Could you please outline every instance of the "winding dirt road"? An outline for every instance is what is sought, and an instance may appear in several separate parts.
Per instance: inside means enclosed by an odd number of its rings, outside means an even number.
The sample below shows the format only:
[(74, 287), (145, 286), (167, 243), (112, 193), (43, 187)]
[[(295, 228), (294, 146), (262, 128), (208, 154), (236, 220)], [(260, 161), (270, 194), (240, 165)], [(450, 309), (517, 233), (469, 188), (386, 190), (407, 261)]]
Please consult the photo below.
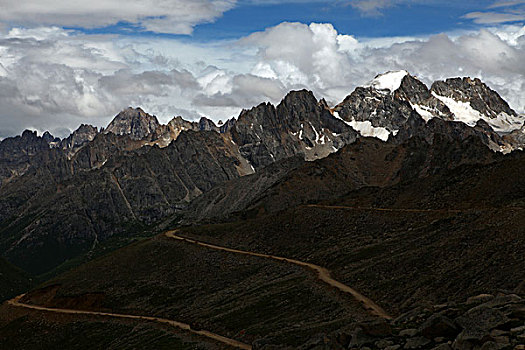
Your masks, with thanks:
[(193, 330), (190, 325), (176, 321), (155, 317), (120, 314), (102, 312), (75, 310), (71, 309), (51, 308), (22, 303), (19, 301), (23, 298), (25, 294), (23, 294), (7, 302), (7, 303), (12, 306), (35, 310), (63, 314), (69, 314), (84, 315), (99, 316), (122, 319), (126, 319), (148, 321), (164, 324), (190, 332), (197, 335), (206, 337), (227, 345), (241, 349), (250, 350), (252, 349), (251, 345), (247, 344), (204, 330)]
[[(240, 250), (214, 245), (179, 236), (177, 234), (179, 230), (165, 232), (165, 235), (169, 238), (211, 249), (244, 255), (264, 258), (293, 264), (310, 269), (317, 273), (319, 279), (330, 286), (350, 295), (358, 301), (372, 314), (387, 319), (392, 319), (384, 310), (371, 300), (352, 288), (332, 278), (329, 270), (314, 264), (308, 263), (293, 259), (247, 251)], [(167, 325), (205, 337), (236, 348), (250, 350), (252, 349), (251, 345), (247, 344), (204, 330), (195, 330), (188, 324), (163, 318), (112, 313), (105, 312), (87, 311), (71, 309), (51, 308), (23, 303), (20, 300), (26, 295), (23, 294), (7, 302), (11, 306), (41, 311), (63, 314), (69, 314), (99, 316), (122, 319), (138, 320), (154, 322)], [(338, 207), (331, 207), (334, 209)]]
[(316, 272), (320, 280), (344, 293), (350, 294), (374, 315), (387, 319), (391, 319), (391, 316), (386, 313), (383, 309), (371, 300), (352, 288), (332, 278), (329, 270), (314, 264), (308, 263), (293, 259), (258, 253), (234, 249), (210, 244), (179, 236), (177, 234), (179, 230), (165, 232), (165, 235), (170, 238), (175, 239), (196, 245), (208, 248), (232, 253), (265, 258), (289, 263), (308, 268)]

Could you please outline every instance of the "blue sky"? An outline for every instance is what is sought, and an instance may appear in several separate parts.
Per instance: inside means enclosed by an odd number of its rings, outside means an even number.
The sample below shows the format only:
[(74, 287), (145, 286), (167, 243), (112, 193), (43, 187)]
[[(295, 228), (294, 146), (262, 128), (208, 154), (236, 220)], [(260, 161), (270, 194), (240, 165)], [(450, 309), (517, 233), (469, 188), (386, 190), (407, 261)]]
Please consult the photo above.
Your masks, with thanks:
[(104, 127), (121, 109), (139, 106), (166, 122), (176, 115), (192, 120), (205, 116), (214, 120), (236, 117), (241, 110), (266, 101), (278, 103), (288, 91), (305, 88), (332, 104), (338, 103), (358, 86), (366, 84), (378, 74), (391, 70), (407, 70), (428, 85), (437, 80), (459, 76), (478, 77), (498, 92), (519, 112), (525, 112), (525, 0), (440, 1), (436, 0), (283, 0), (126, 0), (96, 0), (73, 2), (69, 0), (1, 0), (0, 29), (0, 138), (17, 134), (27, 128), (65, 136), (83, 122)]
[(240, 1), (210, 23), (202, 23), (195, 26), (192, 35), (160, 33), (144, 30), (139, 25), (122, 22), (105, 27), (87, 29), (82, 27), (74, 26), (67, 27), (89, 33), (114, 33), (126, 36), (148, 36), (171, 37), (178, 39), (203, 42), (227, 39), (236, 39), (284, 22), (296, 22), (309, 23), (313, 22), (330, 23), (341, 33), (348, 34), (363, 38), (373, 38), (391, 36), (408, 36), (425, 35), (462, 30), (472, 30), (484, 27), (487, 23), (477, 23), (476, 18), (465, 18), (466, 15), (478, 12), (487, 15), (506, 13), (516, 13), (516, 19), (503, 20), (497, 23), (523, 23), (523, 1), (510, 1), (498, 2), (487, 0), (439, 1), (428, 0), (416, 1), (393, 1), (370, 0), (377, 3), (377, 10), (363, 11), (352, 5), (352, 1), (257, 1)]
[(329, 22), (341, 33), (350, 34), (360, 37), (404, 36), (409, 35), (431, 34), (460, 29), (470, 29), (478, 26), (470, 20), (460, 18), (465, 14), (485, 8), (484, 4), (488, 6), (490, 1), (467, 1), (439, 2), (423, 4), (402, 4), (386, 9), (379, 15), (367, 15), (344, 3), (335, 2), (290, 3), (265, 5), (243, 4), (227, 12), (214, 23), (200, 25), (195, 29), (194, 38), (198, 40), (213, 40), (217, 38), (234, 38), (271, 27), (285, 21), (306, 23), (315, 22)]

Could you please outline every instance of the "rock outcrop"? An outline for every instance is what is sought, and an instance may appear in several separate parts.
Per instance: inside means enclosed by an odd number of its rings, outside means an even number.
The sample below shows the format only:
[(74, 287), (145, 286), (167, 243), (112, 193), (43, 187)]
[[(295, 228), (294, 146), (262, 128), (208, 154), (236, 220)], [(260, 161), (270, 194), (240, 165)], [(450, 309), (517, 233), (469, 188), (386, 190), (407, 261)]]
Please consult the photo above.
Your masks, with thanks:
[(83, 124), (69, 136), (60, 142), (60, 148), (68, 150), (69, 155), (72, 155), (81, 147), (90, 142), (95, 138), (98, 133), (98, 128), (87, 124)]
[(37, 167), (45, 165), (45, 154), (50, 150), (50, 143), (55, 142), (55, 138), (48, 133), (43, 137), (39, 137), (35, 131), (25, 130), (22, 135), (12, 138), (8, 138), (0, 142), (0, 185), (12, 179), (25, 174), (28, 169), (33, 166)]

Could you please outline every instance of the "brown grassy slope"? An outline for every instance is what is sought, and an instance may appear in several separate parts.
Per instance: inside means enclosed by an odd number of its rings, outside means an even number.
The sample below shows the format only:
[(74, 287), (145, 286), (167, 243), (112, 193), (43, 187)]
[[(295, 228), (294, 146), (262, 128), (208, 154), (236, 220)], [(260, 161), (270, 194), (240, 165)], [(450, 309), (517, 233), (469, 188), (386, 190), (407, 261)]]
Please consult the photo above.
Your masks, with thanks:
[[(467, 165), (425, 178), (418, 178), (385, 188), (366, 188), (352, 192), (339, 199), (326, 200), (324, 204), (368, 208), (460, 209), (460, 212), (437, 211), (433, 212), (417, 212), (316, 208), (301, 206), (246, 221), (219, 225), (212, 225), (188, 228), (187, 232), (192, 236), (219, 244), (312, 261), (335, 271), (336, 276), (373, 299), (393, 313), (399, 312), (419, 303), (437, 303), (447, 300), (462, 300), (475, 293), (492, 292), (502, 289), (512, 289), (525, 279), (525, 180), (520, 174), (525, 173), (525, 156), (519, 153), (501, 161), (488, 165)], [(302, 177), (303, 183), (309, 179)]]
[(47, 283), (48, 287), (29, 293), (28, 302), (54, 307), (112, 311), (116, 313), (155, 316), (181, 321), (246, 343), (268, 336), (272, 342), (283, 345), (297, 345), (303, 343), (305, 335), (335, 330), (352, 323), (369, 317), (362, 307), (349, 296), (342, 295), (319, 283), (314, 275), (309, 271), (293, 265), (260, 258), (249, 257), (197, 247), (162, 236), (136, 244), (73, 270)]

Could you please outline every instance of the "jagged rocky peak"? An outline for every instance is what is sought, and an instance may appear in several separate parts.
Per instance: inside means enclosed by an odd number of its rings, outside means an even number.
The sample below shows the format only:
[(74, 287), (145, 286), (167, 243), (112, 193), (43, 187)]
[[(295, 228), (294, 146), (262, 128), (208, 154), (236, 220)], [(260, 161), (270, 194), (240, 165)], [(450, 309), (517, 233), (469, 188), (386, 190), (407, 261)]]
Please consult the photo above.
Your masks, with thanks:
[(191, 122), (184, 119), (180, 116), (177, 116), (170, 120), (168, 124), (159, 126), (155, 131), (155, 133), (150, 137), (154, 144), (155, 144), (162, 148), (167, 146), (174, 140), (176, 140), (183, 131), (191, 130), (198, 131), (198, 126), (195, 122)]
[(478, 78), (462, 77), (464, 78), (451, 78), (444, 81), (435, 81), (431, 89), (437, 95), (453, 99), (459, 102), (470, 102), (472, 108), (489, 117), (497, 118), (500, 113), (505, 113), (509, 115), (516, 116), (516, 112), (512, 110), (506, 101), (502, 99), (500, 95), (489, 87)]
[(170, 120), (167, 125), (168, 126), (172, 129), (177, 130), (187, 130), (194, 129), (194, 123), (186, 120), (181, 117), (182, 116), (177, 116)]
[[(220, 132), (220, 128), (211, 120), (205, 117), (201, 117), (199, 121), (197, 122), (188, 121), (184, 119), (179, 115), (171, 120), (168, 124), (169, 127), (173, 129), (182, 131), (186, 130), (203, 131), (213, 131)], [(221, 125), (221, 127), (225, 125), (231, 121), (227, 121), (227, 123)]]
[(197, 122), (193, 121), (187, 121), (180, 116), (176, 116), (166, 125), (160, 125), (156, 130), (149, 138), (149, 144), (155, 144), (161, 147), (167, 147), (172, 141), (176, 140), (183, 131), (214, 131), (219, 133), (223, 133), (230, 129), (233, 122), (229, 120), (224, 124), (219, 127), (210, 119), (203, 117)]
[(118, 114), (106, 128), (105, 133), (113, 133), (117, 135), (128, 135), (135, 140), (143, 140), (154, 134), (156, 130), (160, 127), (160, 124), (155, 116), (146, 113), (140, 108), (132, 108), (130, 107)]
[(199, 127), (199, 130), (206, 131), (214, 131), (219, 132), (220, 130), (213, 121), (205, 117), (201, 117), (201, 118), (198, 123)]
[(412, 108), (426, 121), (436, 117), (448, 120), (453, 120), (453, 115), (449, 108), (440, 100), (433, 96), (429, 88), (421, 81), (415, 77), (407, 73), (403, 78), (399, 86), (394, 93), (396, 99), (400, 99), (409, 102)]
[(4, 139), (0, 143), (0, 186), (6, 181), (24, 174), (29, 169), (31, 165), (40, 165), (46, 161), (47, 157), (40, 156), (51, 150), (56, 139), (49, 133), (44, 134), (42, 137), (38, 136), (36, 131), (26, 130), (21, 135)]
[(86, 124), (82, 124), (78, 129), (73, 132), (70, 136), (61, 141), (61, 147), (65, 149), (80, 147), (94, 139), (98, 133), (98, 128), (91, 125)]
[(60, 138), (56, 137), (55, 137), (48, 131), (47, 131), (42, 135), (42, 139), (49, 144), (49, 146), (54, 148), (55, 147), (61, 142)]
[[(462, 78), (456, 78), (434, 83), (430, 89), (421, 81), (405, 71), (395, 71), (378, 75), (370, 84), (358, 88), (341, 103), (333, 109), (335, 117), (339, 117), (356, 130), (363, 136), (371, 136), (386, 140), (391, 136), (412, 134), (407, 130), (419, 118), (427, 122), (434, 118), (465, 123), (471, 127), (475, 127), (480, 119), (486, 121), (490, 129), (478, 127), (479, 131), (484, 129), (489, 139), (494, 139), (493, 132), (507, 133), (513, 130), (519, 129), (525, 120), (523, 116), (518, 116), (499, 95), (478, 79)], [(509, 145), (502, 144), (499, 142), (495, 143), (506, 149)]]
[(311, 91), (301, 90), (288, 93), (277, 107), (269, 103), (263, 103), (249, 110), (244, 110), (231, 128), (232, 139), (239, 146), (241, 153), (256, 168), (262, 167), (279, 160), (296, 155), (301, 155), (307, 160), (318, 159), (336, 151), (348, 143), (354, 142), (357, 137), (357, 133), (342, 121), (333, 116), (325, 103), (317, 100)]
[(219, 125), (220, 131), (222, 133), (226, 133), (230, 131), (232, 129), (236, 122), (236, 119), (234, 118), (230, 118), (232, 119), (229, 119), (225, 122), (223, 124)]
[(29, 130), (25, 130), (21, 136), (11, 137), (13, 138), (7, 138), (0, 143), (0, 150), (5, 150), (7, 157), (11, 153), (16, 154), (18, 153), (28, 155), (32, 155), (36, 153), (41, 150), (49, 148), (49, 142), (53, 141), (54, 137), (50, 133), (44, 134), (41, 138), (36, 131)]
[(440, 100), (433, 95), (428, 87), (421, 81), (403, 69), (402, 71), (393, 71), (378, 75), (369, 86), (373, 89), (383, 91), (387, 91), (394, 95), (394, 99), (403, 100), (409, 102), (411, 106), (425, 121), (437, 117), (447, 120), (453, 120), (453, 115), (449, 108)]
[(499, 94), (477, 78), (463, 77), (465, 78), (452, 78), (441, 81), (435, 81), (430, 90), (434, 96), (446, 104), (454, 115), (454, 120), (461, 121), (471, 126), (475, 125), (478, 120), (483, 119), (498, 132), (502, 133), (506, 133), (520, 128), (525, 119), (517, 114)]
[(385, 141), (392, 135), (396, 135), (403, 127), (412, 114), (419, 116), (413, 109), (411, 103), (407, 100), (405, 92), (405, 98), (399, 98), (403, 95), (398, 92), (408, 74), (404, 71), (402, 72), (393, 72), (378, 76), (370, 85), (362, 87), (358, 87), (338, 105), (333, 110), (334, 116), (340, 118), (363, 136), (377, 137)]

